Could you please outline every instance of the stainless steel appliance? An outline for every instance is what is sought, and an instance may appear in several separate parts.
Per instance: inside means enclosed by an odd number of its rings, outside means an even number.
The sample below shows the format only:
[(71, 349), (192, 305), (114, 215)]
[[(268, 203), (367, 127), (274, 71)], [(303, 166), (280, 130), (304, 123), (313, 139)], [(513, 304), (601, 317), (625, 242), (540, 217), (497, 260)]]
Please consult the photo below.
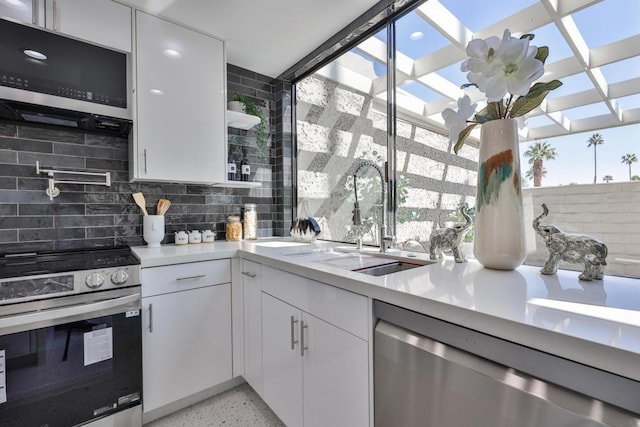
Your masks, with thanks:
[(374, 336), (374, 414), (376, 426), (423, 426), (452, 427), (467, 426), (488, 427), (503, 426), (507, 427), (640, 426), (640, 383), (632, 380), (503, 340), (384, 303), (376, 302), (374, 308), (378, 321)]
[(126, 135), (130, 130), (132, 116), (128, 86), (129, 78), (130, 58), (127, 54), (76, 40), (47, 30), (0, 19), (0, 37), (3, 41), (0, 47), (0, 119), (17, 122), (25, 122), (61, 126)]
[(22, 254), (6, 254), (0, 258), (0, 423), (3, 427), (88, 425), (93, 426), (142, 426), (142, 370), (140, 266), (128, 247)]

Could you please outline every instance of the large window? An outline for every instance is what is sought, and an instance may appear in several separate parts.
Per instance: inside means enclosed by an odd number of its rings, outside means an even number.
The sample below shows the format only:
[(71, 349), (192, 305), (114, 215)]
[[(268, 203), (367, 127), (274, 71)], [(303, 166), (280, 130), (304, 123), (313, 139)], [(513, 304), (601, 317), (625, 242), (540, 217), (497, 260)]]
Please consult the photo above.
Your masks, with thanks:
[[(361, 234), (365, 243), (378, 244), (378, 226), (381, 219), (380, 180), (375, 168), (363, 168), (355, 181), (363, 213), (361, 226), (353, 227), (354, 169), (365, 159), (383, 168), (387, 160), (396, 167), (390, 173), (393, 230), (400, 244), (413, 239), (427, 247), (431, 231), (459, 219), (455, 212), (462, 203), (474, 207), (479, 133), (474, 132), (458, 155), (453, 154), (440, 113), (465, 92), (476, 102), (482, 102), (482, 93), (459, 87), (468, 80), (460, 68), (468, 41), (475, 37), (500, 36), (506, 27), (515, 34), (534, 33), (532, 44), (550, 47), (544, 79), (558, 78), (564, 85), (549, 95), (547, 102), (531, 113), (527, 124), (520, 130), (522, 171), (527, 222), (539, 214), (541, 203), (546, 203), (552, 212), (546, 220), (566, 231), (592, 235), (604, 241), (609, 247), (607, 274), (640, 277), (640, 231), (638, 213), (640, 202), (640, 124), (640, 58), (639, 54), (640, 3), (620, 0), (558, 2), (557, 9), (543, 1), (483, 2), (452, 0), (430, 0), (393, 22), (394, 32), (383, 29), (296, 84), (297, 180), (298, 200), (307, 200), (309, 213), (319, 218), (323, 228), (323, 239), (349, 242)], [(548, 252), (530, 229), (527, 264), (542, 264)], [(533, 157), (544, 147), (551, 151), (543, 155), (542, 175), (534, 182)], [(387, 105), (389, 76), (394, 83), (395, 116)], [(389, 44), (395, 45), (395, 69), (389, 70), (387, 61)], [(396, 134), (387, 136), (388, 122)], [(603, 142), (592, 143), (596, 133)], [(608, 22), (607, 31), (599, 31)]]

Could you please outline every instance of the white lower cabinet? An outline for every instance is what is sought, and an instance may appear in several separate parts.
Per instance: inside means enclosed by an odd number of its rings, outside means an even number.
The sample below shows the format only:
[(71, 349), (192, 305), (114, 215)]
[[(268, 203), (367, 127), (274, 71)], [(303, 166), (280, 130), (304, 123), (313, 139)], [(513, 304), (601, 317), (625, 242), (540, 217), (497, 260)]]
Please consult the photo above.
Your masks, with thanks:
[(219, 260), (144, 269), (142, 271), (143, 299), (143, 408), (145, 413), (207, 389), (232, 378), (231, 305), (230, 260)]
[(303, 315), (300, 310), (265, 293), (262, 293), (262, 303), (263, 317), (262, 321), (263, 341), (263, 398), (270, 407), (287, 426), (303, 426), (302, 366), (303, 362), (300, 352), (300, 321)]
[(305, 426), (346, 426), (353, 427), (369, 425), (369, 391), (368, 342), (354, 332), (360, 332), (362, 323), (367, 324), (366, 313), (367, 299), (362, 296), (262, 265), (262, 375), (263, 399), (288, 427)]
[(361, 339), (307, 313), (303, 313), (305, 344), (308, 348), (305, 352), (303, 364), (304, 427), (339, 426), (369, 426), (368, 359), (368, 343)]

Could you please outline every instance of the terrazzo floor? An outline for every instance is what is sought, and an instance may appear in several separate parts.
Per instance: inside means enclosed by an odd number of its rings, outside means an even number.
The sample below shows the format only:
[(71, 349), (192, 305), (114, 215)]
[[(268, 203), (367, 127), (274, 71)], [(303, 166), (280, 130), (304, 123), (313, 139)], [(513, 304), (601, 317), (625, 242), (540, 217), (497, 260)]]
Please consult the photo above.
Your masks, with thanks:
[(253, 390), (249, 385), (245, 383), (232, 389), (152, 422), (144, 425), (144, 427), (208, 427), (219, 426), (280, 427), (284, 425)]

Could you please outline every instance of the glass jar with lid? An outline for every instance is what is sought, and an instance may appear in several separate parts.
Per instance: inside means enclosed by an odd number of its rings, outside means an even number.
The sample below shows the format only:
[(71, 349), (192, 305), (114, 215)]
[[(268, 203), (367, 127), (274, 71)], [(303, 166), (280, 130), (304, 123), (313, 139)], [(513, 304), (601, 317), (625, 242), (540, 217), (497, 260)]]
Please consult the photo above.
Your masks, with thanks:
[(258, 226), (257, 211), (255, 204), (245, 204), (244, 209), (243, 221), (244, 223), (244, 240), (253, 240), (257, 239)]
[(226, 228), (226, 237), (227, 241), (240, 241), (242, 238), (242, 225), (240, 221), (240, 217), (236, 215), (231, 215), (227, 217)]

